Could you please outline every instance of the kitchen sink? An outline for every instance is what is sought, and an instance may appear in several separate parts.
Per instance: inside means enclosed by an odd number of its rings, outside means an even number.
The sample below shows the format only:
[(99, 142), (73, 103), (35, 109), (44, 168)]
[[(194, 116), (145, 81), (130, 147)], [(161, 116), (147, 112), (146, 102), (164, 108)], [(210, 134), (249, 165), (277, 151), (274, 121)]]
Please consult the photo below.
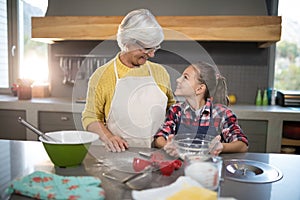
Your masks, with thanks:
[(224, 162), (225, 170), (225, 174), (224, 178), (232, 180), (241, 182), (254, 183), (267, 183), (274, 182), (280, 180), (283, 176), (282, 172), (278, 169), (268, 164), (261, 162), (252, 160), (236, 159), (232, 159), (230, 160), (225, 160)]

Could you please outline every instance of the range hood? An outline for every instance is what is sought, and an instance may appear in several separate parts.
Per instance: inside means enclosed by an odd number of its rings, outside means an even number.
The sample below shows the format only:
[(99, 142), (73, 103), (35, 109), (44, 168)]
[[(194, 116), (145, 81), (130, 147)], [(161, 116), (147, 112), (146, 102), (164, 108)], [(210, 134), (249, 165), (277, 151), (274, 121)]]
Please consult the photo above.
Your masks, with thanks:
[[(165, 33), (165, 40), (185, 40), (208, 41), (249, 42), (257, 42), (259, 48), (266, 48), (280, 40), (281, 34), (281, 16), (156, 16), (157, 20), (164, 29)], [(65, 40), (105, 40), (110, 39), (115, 36), (119, 25), (124, 16), (48, 16), (44, 17), (32, 17), (32, 39), (49, 43)]]

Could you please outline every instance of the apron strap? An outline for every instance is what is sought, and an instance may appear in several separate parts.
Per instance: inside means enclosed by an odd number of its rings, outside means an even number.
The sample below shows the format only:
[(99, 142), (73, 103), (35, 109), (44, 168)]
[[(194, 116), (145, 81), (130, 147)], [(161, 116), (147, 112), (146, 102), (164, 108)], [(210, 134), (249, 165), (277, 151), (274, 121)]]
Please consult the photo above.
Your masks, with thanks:
[[(214, 128), (214, 121), (212, 110), (212, 105), (210, 108), (210, 112), (209, 117), (210, 115), (209, 124), (208, 126), (200, 126), (201, 122), (201, 118), (203, 114), (201, 110), (201, 112), (200, 117), (198, 121), (198, 127), (192, 126), (195, 128), (192, 130), (185, 130), (184, 127), (189, 125), (181, 124), (182, 120), (182, 116), (183, 114), (180, 117), (179, 121), (178, 126), (177, 125), (175, 131), (176, 135), (180, 130), (188, 131), (192, 131), (196, 133), (196, 135), (203, 134), (212, 136), (216, 136), (219, 135), (219, 134), (217, 130), (215, 126)], [(181, 126), (183, 127), (181, 130)], [(222, 138), (222, 134), (220, 134), (221, 135)], [(183, 112), (182, 110), (182, 114)]]
[(151, 68), (148, 62), (146, 62), (147, 67), (150, 74), (150, 76), (152, 76), (153, 77)]
[[(211, 126), (211, 125), (214, 126), (214, 121), (212, 117), (212, 105), (211, 103), (210, 111), (210, 115), (209, 126), (208, 126), (206, 134), (207, 134), (208, 130)], [(201, 119), (202, 114), (203, 116), (203, 111), (201, 111), (201, 115), (200, 116), (198, 126), (197, 133), (198, 135), (200, 127)], [(204, 110), (204, 107), (203, 108)]]
[(118, 82), (119, 79), (116, 65), (116, 62), (117, 56), (114, 60), (114, 69), (116, 78), (116, 82)]
[[(118, 82), (119, 79), (117, 69), (116, 62), (117, 56), (114, 60), (114, 69), (116, 78), (116, 82)], [(146, 62), (146, 63), (150, 76), (153, 77), (151, 68), (148, 62)]]

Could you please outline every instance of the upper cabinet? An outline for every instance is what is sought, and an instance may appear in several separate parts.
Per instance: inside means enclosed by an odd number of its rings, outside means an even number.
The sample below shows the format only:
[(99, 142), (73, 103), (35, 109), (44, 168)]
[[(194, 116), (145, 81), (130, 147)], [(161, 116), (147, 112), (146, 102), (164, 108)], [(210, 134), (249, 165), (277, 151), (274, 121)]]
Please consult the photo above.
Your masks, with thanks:
[[(208, 41), (248, 42), (257, 42), (259, 48), (265, 48), (280, 40), (281, 34), (281, 16), (156, 16), (157, 19), (160, 25), (164, 28), (165, 40), (185, 40)], [(101, 40), (114, 39), (119, 25), (124, 16), (49, 16), (45, 17), (32, 17), (32, 38), (36, 40), (52, 43), (56, 41), (67, 40)]]

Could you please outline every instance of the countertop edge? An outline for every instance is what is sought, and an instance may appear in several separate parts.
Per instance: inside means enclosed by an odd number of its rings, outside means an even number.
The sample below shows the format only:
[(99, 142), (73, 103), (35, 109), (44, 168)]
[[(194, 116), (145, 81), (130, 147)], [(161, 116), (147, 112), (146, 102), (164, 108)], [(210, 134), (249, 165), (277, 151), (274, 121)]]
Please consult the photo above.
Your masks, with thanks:
[[(29, 100), (18, 100), (18, 98), (14, 96), (0, 94), (0, 109), (27, 109), (34, 106), (35, 108), (40, 110), (57, 111), (62, 111), (80, 113), (84, 109), (85, 103), (79, 103), (72, 101), (72, 98), (68, 97), (57, 97), (37, 98), (33, 98)], [(276, 105), (272, 106), (267, 106), (245, 105), (233, 105), (228, 107), (234, 110), (232, 111), (240, 117), (245, 117), (245, 113), (250, 114), (255, 114), (258, 118), (257, 114), (263, 115), (267, 113), (270, 114), (293, 114), (300, 115), (300, 107), (284, 107)]]

